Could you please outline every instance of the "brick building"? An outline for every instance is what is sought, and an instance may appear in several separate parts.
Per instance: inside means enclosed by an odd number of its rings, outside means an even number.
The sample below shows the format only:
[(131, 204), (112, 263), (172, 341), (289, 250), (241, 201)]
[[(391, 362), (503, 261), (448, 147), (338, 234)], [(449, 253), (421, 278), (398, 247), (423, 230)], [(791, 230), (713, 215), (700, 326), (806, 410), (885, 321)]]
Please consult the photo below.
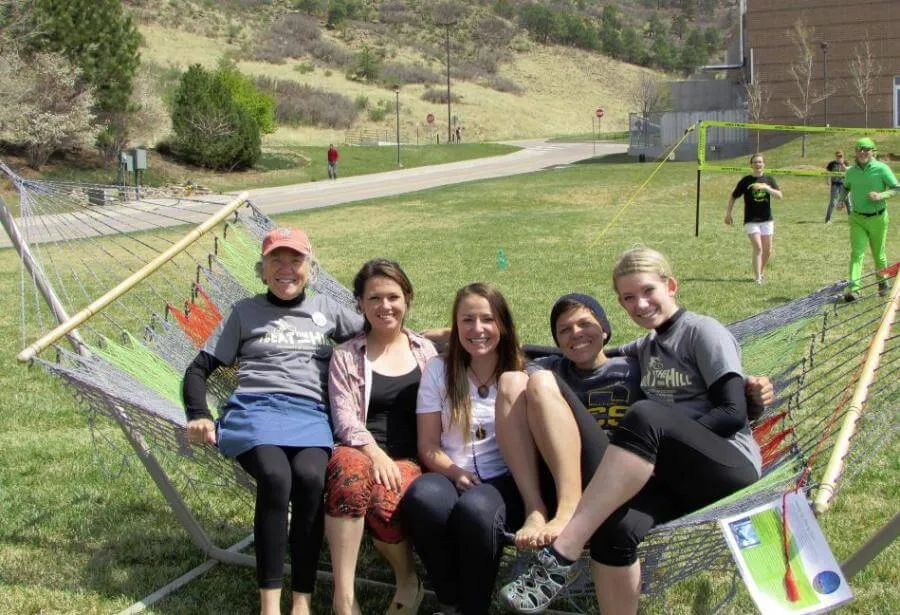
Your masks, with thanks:
[(865, 114), (855, 99), (856, 88), (851, 75), (850, 62), (856, 55), (860, 44), (868, 38), (871, 51), (881, 68), (869, 98), (869, 127), (900, 127), (900, 0), (746, 0), (744, 53), (745, 57), (745, 70), (771, 93), (771, 98), (764, 111), (764, 122), (793, 124), (800, 123), (785, 101), (789, 98), (797, 103), (800, 93), (789, 69), (799, 56), (790, 35), (793, 24), (802, 18), (812, 33), (813, 61), (811, 91), (820, 94), (827, 90), (834, 92), (827, 100), (814, 104), (810, 124), (821, 125), (827, 123), (836, 126), (861, 127), (865, 125)]

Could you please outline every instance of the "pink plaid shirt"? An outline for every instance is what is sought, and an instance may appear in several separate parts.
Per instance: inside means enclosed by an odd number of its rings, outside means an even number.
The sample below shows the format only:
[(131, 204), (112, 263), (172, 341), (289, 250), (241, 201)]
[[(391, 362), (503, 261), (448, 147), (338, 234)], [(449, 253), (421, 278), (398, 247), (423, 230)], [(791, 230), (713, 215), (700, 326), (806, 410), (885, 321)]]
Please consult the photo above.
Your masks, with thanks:
[[(374, 439), (366, 427), (365, 365), (364, 361), (367, 338), (364, 332), (334, 348), (329, 367), (329, 400), (336, 443), (352, 446), (361, 446), (374, 443)], [(438, 353), (430, 341), (404, 327), (403, 332), (407, 335), (413, 355), (420, 369), (423, 371), (426, 361)]]

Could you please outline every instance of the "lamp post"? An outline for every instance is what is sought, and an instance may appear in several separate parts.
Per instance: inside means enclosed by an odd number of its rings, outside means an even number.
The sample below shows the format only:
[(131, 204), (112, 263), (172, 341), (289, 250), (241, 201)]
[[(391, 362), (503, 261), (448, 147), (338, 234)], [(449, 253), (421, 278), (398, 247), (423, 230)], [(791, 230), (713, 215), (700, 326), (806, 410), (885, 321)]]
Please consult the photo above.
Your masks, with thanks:
[(397, 167), (403, 166), (401, 165), (400, 150), (400, 128), (399, 124), (400, 120), (399, 107), (399, 98), (400, 86), (396, 84), (393, 89), (395, 96), (396, 100), (395, 104), (396, 114), (396, 133), (397, 155)]
[(828, 84), (827, 61), (828, 42), (822, 41), (820, 47), (823, 53), (823, 90), (824, 120), (824, 125), (828, 127), (828, 118), (827, 114), (828, 110)]
[(451, 100), (450, 77), (450, 28), (455, 25), (456, 21), (449, 21), (444, 24), (446, 27), (446, 57), (447, 101), (448, 120), (447, 127), (447, 142), (448, 144), (452, 142), (451, 123)]

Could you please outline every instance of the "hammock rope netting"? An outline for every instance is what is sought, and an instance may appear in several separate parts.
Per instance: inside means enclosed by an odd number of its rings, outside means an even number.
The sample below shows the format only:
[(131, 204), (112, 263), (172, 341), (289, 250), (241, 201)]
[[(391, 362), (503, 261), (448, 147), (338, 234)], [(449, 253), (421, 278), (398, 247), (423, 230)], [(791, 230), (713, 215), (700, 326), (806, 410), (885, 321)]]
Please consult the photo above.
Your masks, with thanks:
[[(182, 375), (199, 348), (233, 302), (264, 289), (253, 271), (262, 237), (274, 225), (249, 203), (244, 203), (227, 219), (78, 327), (74, 345), (64, 337), (38, 354), (33, 361), (68, 384), (96, 430), (108, 435), (115, 432), (98, 428), (101, 418), (112, 419), (149, 470), (148, 461), (162, 473), (153, 479), (199, 547), (197, 531), (186, 526), (194, 522), (211, 544), (225, 544), (252, 531), (253, 481), (236, 464), (219, 455), (214, 447), (188, 444), (179, 392)], [(734, 565), (716, 520), (773, 500), (789, 490), (801, 489), (811, 497), (816, 494), (861, 371), (861, 366), (891, 298), (879, 295), (874, 273), (865, 278), (860, 300), (848, 304), (839, 300), (847, 284), (842, 281), (729, 326), (741, 344), (746, 373), (769, 375), (776, 385), (777, 401), (754, 426), (765, 457), (764, 477), (756, 484), (716, 504), (654, 529), (641, 548), (643, 593), (658, 596), (683, 579), (706, 570), (734, 573)], [(19, 190), (21, 216), (15, 221), (25, 245), (22, 270), (23, 346), (58, 325), (59, 311), (50, 310), (40, 289), (42, 279), (51, 287), (64, 311), (71, 316), (182, 239), (185, 225), (193, 226), (220, 209), (232, 198), (213, 195), (193, 196), (157, 190), (84, 185), (62, 182), (24, 180), (0, 163)], [(898, 431), (898, 389), (900, 385), (900, 345), (895, 324), (890, 324), (874, 379), (867, 386), (866, 405), (843, 460), (845, 470), (834, 490), (850, 482), (881, 447), (893, 445)], [(353, 306), (353, 295), (319, 266), (309, 287)], [(217, 371), (210, 384), (211, 407), (219, 407), (235, 385), (233, 369)], [(578, 611), (591, 600), (586, 573), (568, 594), (566, 609)], [(364, 576), (389, 580), (363, 561), (359, 568)], [(525, 558), (504, 565), (514, 575)], [(104, 194), (104, 205), (97, 205), (96, 194)], [(886, 273), (896, 276), (896, 266)]]

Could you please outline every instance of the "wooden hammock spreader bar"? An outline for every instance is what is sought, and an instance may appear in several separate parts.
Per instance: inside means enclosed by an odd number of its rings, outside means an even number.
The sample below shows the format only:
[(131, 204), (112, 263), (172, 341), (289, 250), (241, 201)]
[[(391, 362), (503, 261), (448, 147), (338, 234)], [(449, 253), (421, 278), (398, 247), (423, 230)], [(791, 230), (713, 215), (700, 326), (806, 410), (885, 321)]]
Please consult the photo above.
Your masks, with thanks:
[(17, 356), (17, 360), (26, 362), (95, 315), (188, 247), (234, 212), (248, 200), (248, 192), (242, 192), (232, 201), (181, 239), (112, 289), (32, 344), (21, 351)]
[(827, 512), (838, 480), (843, 469), (844, 460), (850, 445), (850, 441), (856, 430), (856, 425), (862, 413), (864, 405), (884, 348), (885, 342), (891, 331), (900, 302), (900, 274), (896, 274), (893, 286), (881, 323), (870, 344), (860, 376), (853, 393), (832, 453), (814, 500), (814, 509), (817, 515)]

